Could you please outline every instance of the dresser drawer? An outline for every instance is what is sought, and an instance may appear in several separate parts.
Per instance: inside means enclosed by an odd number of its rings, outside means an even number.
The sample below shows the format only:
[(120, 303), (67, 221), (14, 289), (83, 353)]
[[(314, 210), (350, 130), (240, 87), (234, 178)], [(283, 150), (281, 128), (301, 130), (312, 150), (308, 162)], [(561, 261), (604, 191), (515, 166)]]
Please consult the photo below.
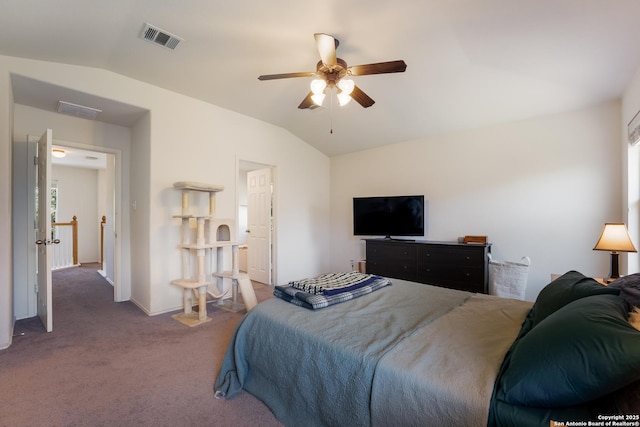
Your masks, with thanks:
[(486, 277), (487, 272), (486, 265), (487, 261), (485, 247), (442, 245), (431, 245), (427, 244), (419, 246), (417, 256), (417, 282), (425, 283), (455, 289), (474, 292), (486, 293)]
[(381, 244), (368, 242), (366, 250), (367, 268), (367, 273), (388, 277), (414, 281), (416, 280), (416, 265), (417, 253), (415, 245), (395, 244), (391, 243)]
[(424, 245), (418, 248), (418, 262), (421, 264), (454, 264), (458, 266), (472, 265), (477, 266), (482, 266), (485, 261), (485, 253), (484, 248), (468, 247), (449, 247)]
[(478, 283), (482, 284), (484, 281), (484, 269), (476, 266), (468, 266), (438, 263), (432, 264), (419, 264), (417, 270), (417, 281), (428, 284), (451, 283)]

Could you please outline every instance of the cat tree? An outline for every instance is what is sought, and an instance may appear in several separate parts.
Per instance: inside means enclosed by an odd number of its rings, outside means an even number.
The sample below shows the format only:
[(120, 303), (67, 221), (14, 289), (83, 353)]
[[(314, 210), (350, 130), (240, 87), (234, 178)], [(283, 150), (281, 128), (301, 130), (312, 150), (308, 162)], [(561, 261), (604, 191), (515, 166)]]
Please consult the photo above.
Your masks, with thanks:
[[(231, 241), (231, 230), (234, 229), (233, 220), (214, 218), (215, 210), (215, 193), (224, 190), (224, 186), (192, 182), (175, 182), (173, 188), (182, 191), (182, 213), (173, 217), (181, 220), (181, 242), (179, 246), (182, 258), (182, 278), (170, 281), (183, 289), (183, 313), (175, 314), (173, 318), (189, 326), (194, 326), (212, 320), (207, 315), (207, 297), (218, 299), (218, 307), (232, 311), (249, 310), (258, 303), (248, 275), (238, 272), (238, 243)], [(209, 194), (209, 213), (205, 215), (195, 215), (190, 212), (189, 199), (191, 192), (204, 192)], [(231, 271), (225, 271), (225, 256), (231, 248)], [(193, 310), (192, 295), (198, 300), (198, 310), (196, 314)], [(238, 288), (242, 294), (244, 305), (238, 301)], [(226, 299), (230, 287), (233, 295), (230, 300)], [(191, 227), (195, 222), (195, 240)], [(224, 282), (230, 282), (230, 286)]]

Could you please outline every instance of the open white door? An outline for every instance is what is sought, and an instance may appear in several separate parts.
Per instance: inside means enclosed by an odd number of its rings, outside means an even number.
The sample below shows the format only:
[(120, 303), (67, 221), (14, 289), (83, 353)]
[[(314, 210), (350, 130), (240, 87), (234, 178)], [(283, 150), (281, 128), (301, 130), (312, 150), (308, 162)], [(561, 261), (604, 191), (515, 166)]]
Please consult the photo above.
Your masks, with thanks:
[(48, 128), (38, 142), (36, 204), (36, 242), (38, 246), (37, 257), (37, 313), (48, 333), (53, 330), (52, 307), (52, 275), (51, 270), (52, 252), (48, 246), (54, 243), (51, 239), (51, 162), (50, 157), (52, 142), (52, 130)]
[(271, 286), (271, 245), (272, 197), (271, 174), (271, 168), (258, 169), (247, 173), (248, 231), (247, 241), (248, 251), (248, 274), (251, 279)]

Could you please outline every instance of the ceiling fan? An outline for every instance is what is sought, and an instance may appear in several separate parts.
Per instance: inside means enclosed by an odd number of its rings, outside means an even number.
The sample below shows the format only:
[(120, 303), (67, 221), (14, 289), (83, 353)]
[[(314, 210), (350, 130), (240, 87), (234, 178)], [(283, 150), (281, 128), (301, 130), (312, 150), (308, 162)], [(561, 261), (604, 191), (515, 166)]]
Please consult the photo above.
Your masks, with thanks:
[(321, 60), (317, 64), (315, 72), (303, 72), (263, 75), (259, 76), (258, 80), (268, 80), (299, 77), (316, 77), (311, 83), (311, 90), (297, 108), (302, 109), (312, 109), (321, 106), (326, 93), (326, 88), (337, 88), (339, 104), (344, 105), (353, 99), (365, 108), (372, 106), (376, 102), (354, 84), (349, 77), (356, 76), (402, 72), (406, 70), (406, 64), (403, 60), (399, 60), (361, 65), (350, 66), (342, 59), (336, 57), (336, 50), (339, 45), (339, 40), (330, 35), (321, 33), (314, 34)]

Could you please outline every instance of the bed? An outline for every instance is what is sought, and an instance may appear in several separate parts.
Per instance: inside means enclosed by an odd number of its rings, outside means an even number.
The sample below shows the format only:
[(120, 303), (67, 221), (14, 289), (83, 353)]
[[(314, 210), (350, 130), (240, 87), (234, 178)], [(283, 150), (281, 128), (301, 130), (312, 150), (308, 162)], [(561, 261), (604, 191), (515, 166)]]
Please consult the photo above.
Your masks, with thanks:
[(550, 421), (596, 420), (599, 415), (631, 414), (640, 402), (640, 332), (626, 321), (631, 307), (618, 286), (603, 286), (573, 270), (545, 287), (534, 303), (471, 293), (393, 279), (391, 284), (338, 303), (314, 309), (284, 298), (273, 298), (259, 304), (244, 317), (233, 335), (214, 386), (215, 397), (231, 399), (243, 390), (262, 400), (282, 423), (288, 426), (413, 426), (436, 425), (495, 426), (549, 426)]

